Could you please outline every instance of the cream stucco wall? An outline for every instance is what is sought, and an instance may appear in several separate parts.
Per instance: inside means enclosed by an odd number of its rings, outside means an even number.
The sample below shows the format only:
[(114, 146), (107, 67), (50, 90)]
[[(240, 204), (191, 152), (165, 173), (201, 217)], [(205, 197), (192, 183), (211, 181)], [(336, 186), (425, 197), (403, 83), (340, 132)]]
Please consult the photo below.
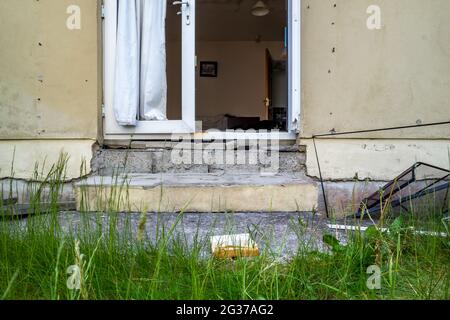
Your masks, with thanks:
[[(90, 0), (0, 0), (0, 141), (0, 178), (8, 176), (13, 147), (17, 147), (15, 161), (16, 174), (25, 179), (35, 162), (42, 163), (46, 156), (48, 161), (57, 158), (62, 147), (71, 155), (73, 165), (79, 170), (80, 159), (86, 157), (90, 161), (91, 147), (99, 136), (100, 128), (101, 83), (100, 36), (98, 13), (98, 1)], [(66, 26), (66, 21), (69, 16), (66, 9), (71, 5), (78, 5), (81, 9), (81, 30), (69, 30)], [(78, 174), (70, 170), (70, 177)]]
[[(307, 145), (307, 170), (309, 175), (319, 177), (315, 151), (310, 136), (329, 133), (333, 130), (338, 132), (450, 121), (450, 21), (447, 16), (450, 11), (450, 1), (444, 0), (425, 1), (421, 0), (312, 0), (303, 2), (302, 55), (302, 93), (301, 144)], [(418, 160), (449, 168), (450, 125), (441, 126), (349, 135), (316, 140), (323, 177), (328, 180), (345, 180), (358, 179), (390, 180)], [(370, 5), (377, 5), (381, 8), (382, 30), (369, 30), (365, 24), (369, 15), (366, 11)]]
[[(302, 58), (302, 137), (309, 137), (316, 134), (327, 133), (334, 129), (339, 132), (345, 131), (444, 121), (450, 121), (450, 20), (448, 16), (450, 9), (450, 1), (446, 0), (311, 0), (303, 1)], [(450, 126), (416, 130), (394, 131), (372, 134), (359, 135), (358, 138), (450, 138)], [(365, 24), (369, 15), (365, 12), (370, 5), (379, 5), (381, 9), (382, 30), (369, 30)]]
[[(45, 177), (50, 171), (53, 165), (57, 163), (60, 156), (64, 154), (67, 158), (66, 172), (65, 176), (67, 180), (77, 178), (85, 174), (90, 171), (90, 161), (92, 157), (92, 145), (95, 141), (75, 140), (42, 140), (0, 141), (0, 177), (9, 177), (27, 180), (34, 179), (36, 168), (39, 174), (38, 179), (45, 179)], [(81, 172), (84, 164), (83, 172)]]
[[(391, 180), (417, 162), (423, 162), (444, 168), (449, 169), (450, 165), (450, 140), (383, 139), (349, 139), (345, 140), (335, 139), (318, 139), (316, 143), (323, 178), (326, 180), (359, 180), (368, 179), (382, 181)], [(309, 176), (319, 177), (319, 173), (316, 159), (314, 146), (311, 139), (303, 140), (303, 142), (307, 147), (307, 170)]]

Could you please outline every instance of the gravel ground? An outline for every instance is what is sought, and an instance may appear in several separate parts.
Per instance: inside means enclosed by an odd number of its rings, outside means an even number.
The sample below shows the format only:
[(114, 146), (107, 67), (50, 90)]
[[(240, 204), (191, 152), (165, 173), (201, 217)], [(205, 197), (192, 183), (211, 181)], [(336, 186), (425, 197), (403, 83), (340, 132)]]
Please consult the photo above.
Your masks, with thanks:
[[(146, 215), (144, 240), (154, 243), (159, 233), (164, 229), (167, 233), (180, 218), (174, 229), (173, 236), (182, 238), (190, 247), (196, 240), (204, 244), (202, 254), (209, 255), (209, 237), (216, 235), (250, 233), (262, 251), (268, 246), (271, 253), (280, 258), (287, 258), (296, 253), (300, 245), (311, 250), (328, 251), (327, 247), (322, 240), (324, 234), (332, 234), (345, 244), (347, 236), (346, 232), (332, 230), (327, 227), (327, 223), (345, 223), (345, 221), (331, 221), (321, 216), (310, 213), (222, 213), (218, 214), (192, 213), (186, 213), (181, 216), (173, 213), (164, 213), (158, 214), (150, 213)], [(71, 234), (101, 225), (103, 232), (108, 232), (111, 216), (103, 214), (94, 214), (82, 215), (77, 212), (61, 212), (57, 217), (65, 233)], [(138, 226), (141, 220), (141, 214), (119, 213), (117, 217), (117, 227), (119, 232), (130, 226), (134, 239), (137, 235)], [(19, 223), (26, 227), (26, 218)]]

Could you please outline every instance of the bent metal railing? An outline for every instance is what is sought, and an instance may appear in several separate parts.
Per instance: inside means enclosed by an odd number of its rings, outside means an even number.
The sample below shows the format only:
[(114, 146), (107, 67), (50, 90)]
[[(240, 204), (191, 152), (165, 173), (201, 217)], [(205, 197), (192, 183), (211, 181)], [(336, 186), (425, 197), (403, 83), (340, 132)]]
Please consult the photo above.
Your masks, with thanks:
[(378, 214), (387, 208), (399, 208), (408, 212), (406, 205), (414, 200), (433, 194), (436, 194), (444, 191), (442, 210), (443, 213), (448, 212), (448, 207), (447, 203), (448, 199), (450, 170), (442, 168), (422, 162), (418, 162), (381, 188), (378, 191), (363, 199), (355, 216), (360, 217), (365, 214)]

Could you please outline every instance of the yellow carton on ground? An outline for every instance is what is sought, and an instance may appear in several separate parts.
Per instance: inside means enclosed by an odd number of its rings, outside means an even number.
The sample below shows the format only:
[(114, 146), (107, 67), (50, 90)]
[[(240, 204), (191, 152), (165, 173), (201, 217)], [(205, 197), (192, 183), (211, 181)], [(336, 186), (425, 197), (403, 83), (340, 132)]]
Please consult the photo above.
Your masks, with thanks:
[(217, 258), (229, 258), (234, 259), (240, 257), (255, 257), (259, 255), (259, 250), (257, 244), (251, 238), (250, 234), (237, 234), (233, 235), (225, 235), (215, 236), (211, 237), (211, 246), (213, 255)]

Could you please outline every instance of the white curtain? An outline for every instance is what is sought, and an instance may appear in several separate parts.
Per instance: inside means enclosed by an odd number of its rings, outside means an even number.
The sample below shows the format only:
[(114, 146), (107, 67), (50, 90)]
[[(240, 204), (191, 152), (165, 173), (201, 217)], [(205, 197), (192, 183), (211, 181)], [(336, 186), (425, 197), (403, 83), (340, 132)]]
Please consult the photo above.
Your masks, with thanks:
[(165, 32), (166, 0), (118, 0), (117, 39), (114, 90), (114, 110), (117, 122), (121, 125), (128, 126), (135, 126), (139, 116), (140, 120), (166, 120), (167, 96), (166, 55)]

